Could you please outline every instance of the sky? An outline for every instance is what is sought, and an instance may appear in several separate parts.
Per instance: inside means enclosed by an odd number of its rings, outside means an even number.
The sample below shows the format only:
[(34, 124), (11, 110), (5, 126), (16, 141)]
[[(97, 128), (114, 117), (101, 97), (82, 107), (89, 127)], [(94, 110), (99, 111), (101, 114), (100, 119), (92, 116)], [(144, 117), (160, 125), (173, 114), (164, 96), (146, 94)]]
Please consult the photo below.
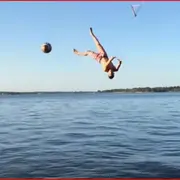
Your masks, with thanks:
[[(180, 21), (180, 3), (176, 2), (144, 2), (139, 1), (135, 2), (36, 2), (14, 2), (0, 3), (1, 10), (0, 23), (1, 21), (0, 36), (1, 42), (0, 65), (0, 91), (90, 91), (107, 89), (141, 87), (169, 86), (180, 85)], [(110, 80), (97, 62), (89, 57), (80, 57), (73, 54), (72, 49), (75, 48), (80, 51), (91, 50), (96, 51), (96, 48), (90, 36), (89, 31), (89, 27), (93, 27), (94, 32), (106, 50), (109, 56), (115, 56), (122, 59), (123, 63), (121, 68), (113, 80)], [(49, 42), (52, 46), (52, 52), (48, 54), (43, 53), (40, 48), (44, 42)], [(136, 18), (133, 17), (130, 4), (141, 4), (141, 8)], [(117, 65), (117, 59), (113, 62)]]

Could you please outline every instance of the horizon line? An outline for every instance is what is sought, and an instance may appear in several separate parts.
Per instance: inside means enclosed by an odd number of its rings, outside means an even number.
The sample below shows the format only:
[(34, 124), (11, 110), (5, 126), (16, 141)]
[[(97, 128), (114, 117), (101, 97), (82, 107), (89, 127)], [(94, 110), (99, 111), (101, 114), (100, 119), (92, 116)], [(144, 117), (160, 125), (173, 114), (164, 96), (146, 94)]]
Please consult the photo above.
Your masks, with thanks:
[(28, 91), (16, 91), (4, 90), (0, 90), (0, 93), (81, 93), (79, 92), (83, 93), (82, 92), (88, 93), (99, 92), (113, 90), (126, 90), (141, 89), (149, 88), (151, 89), (162, 88), (166, 89), (165, 88), (167, 89), (172, 88), (180, 88), (180, 85), (175, 85), (177, 86), (173, 85), (175, 86), (156, 86), (152, 87), (148, 86), (139, 87), (125, 88), (114, 88), (110, 89), (98, 90), (80, 90), (64, 91), (56, 90), (52, 91), (44, 90)]

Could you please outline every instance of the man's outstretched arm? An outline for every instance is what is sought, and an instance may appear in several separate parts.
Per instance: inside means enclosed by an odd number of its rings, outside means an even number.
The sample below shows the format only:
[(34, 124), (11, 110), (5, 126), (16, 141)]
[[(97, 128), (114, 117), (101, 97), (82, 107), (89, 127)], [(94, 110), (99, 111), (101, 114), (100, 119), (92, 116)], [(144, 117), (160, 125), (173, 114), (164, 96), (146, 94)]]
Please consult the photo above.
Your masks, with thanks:
[(118, 59), (119, 63), (116, 68), (116, 71), (118, 71), (122, 63), (122, 61)]
[(110, 66), (108, 65), (117, 57), (112, 57), (106, 62), (106, 66)]

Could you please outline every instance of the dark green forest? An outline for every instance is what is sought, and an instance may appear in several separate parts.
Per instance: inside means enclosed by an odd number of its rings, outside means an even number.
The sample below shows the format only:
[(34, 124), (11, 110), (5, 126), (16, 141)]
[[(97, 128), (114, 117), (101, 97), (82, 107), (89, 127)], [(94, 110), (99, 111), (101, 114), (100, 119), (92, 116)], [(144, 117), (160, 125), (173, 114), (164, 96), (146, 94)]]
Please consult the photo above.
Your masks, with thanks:
[(169, 87), (152, 87), (154, 88), (148, 87), (142, 87), (134, 88), (118, 89), (114, 89), (99, 91), (97, 92), (107, 92), (122, 93), (144, 93), (151, 92), (149, 93), (165, 92), (180, 92), (180, 86), (173, 86)]

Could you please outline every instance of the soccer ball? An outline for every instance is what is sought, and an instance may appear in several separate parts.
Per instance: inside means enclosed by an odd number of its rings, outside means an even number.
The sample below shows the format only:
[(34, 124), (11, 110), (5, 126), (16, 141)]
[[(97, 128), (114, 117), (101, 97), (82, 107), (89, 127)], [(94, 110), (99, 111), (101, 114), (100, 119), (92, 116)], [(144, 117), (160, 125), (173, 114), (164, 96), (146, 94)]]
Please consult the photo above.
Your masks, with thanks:
[(42, 44), (41, 46), (41, 50), (45, 53), (50, 53), (52, 49), (52, 48), (51, 44), (46, 42), (47, 43)]

